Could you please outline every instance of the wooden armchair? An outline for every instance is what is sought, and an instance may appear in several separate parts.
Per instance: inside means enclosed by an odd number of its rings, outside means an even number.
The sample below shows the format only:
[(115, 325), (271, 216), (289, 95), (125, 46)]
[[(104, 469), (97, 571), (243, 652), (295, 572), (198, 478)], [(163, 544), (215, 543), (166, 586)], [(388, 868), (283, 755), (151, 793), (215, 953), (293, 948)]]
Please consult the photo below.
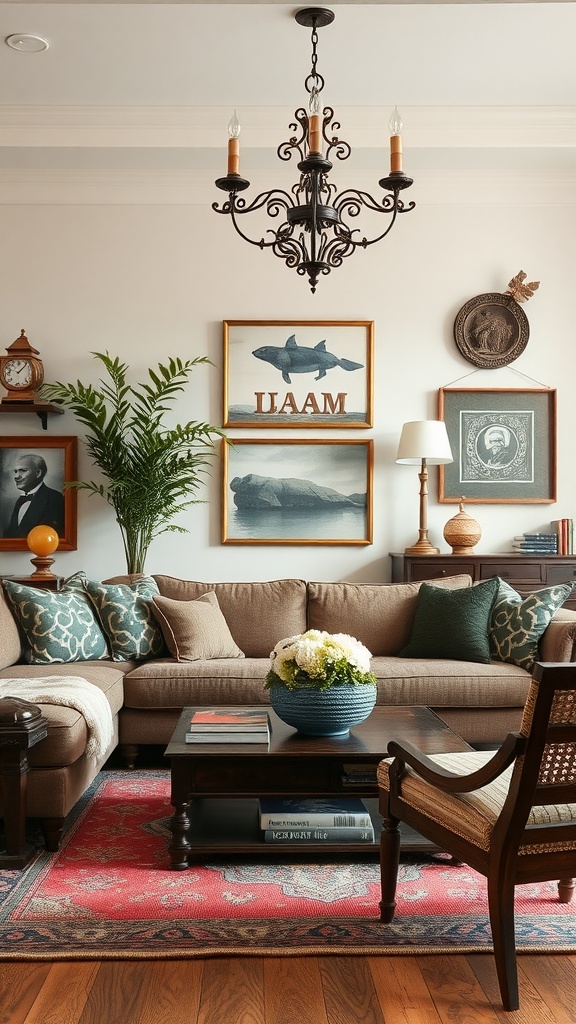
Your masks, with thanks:
[(400, 848), (399, 821), (403, 821), (443, 849), (487, 877), (489, 910), (498, 978), (504, 1010), (519, 1008), (514, 919), (514, 889), (516, 884), (559, 879), (559, 900), (569, 902), (576, 874), (576, 663), (537, 663), (535, 667), (519, 733), (510, 733), (497, 753), (473, 752), (426, 756), (412, 745), (389, 742), (388, 752), (394, 759), (381, 762), (378, 769), (380, 808), (384, 821), (381, 843), (381, 921), (393, 920)]

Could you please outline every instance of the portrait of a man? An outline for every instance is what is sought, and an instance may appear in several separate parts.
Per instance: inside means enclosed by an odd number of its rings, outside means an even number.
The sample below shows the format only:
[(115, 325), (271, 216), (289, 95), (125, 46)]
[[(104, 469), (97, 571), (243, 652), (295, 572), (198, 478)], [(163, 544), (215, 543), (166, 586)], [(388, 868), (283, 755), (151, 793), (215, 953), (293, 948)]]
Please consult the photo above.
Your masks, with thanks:
[(25, 538), (33, 527), (40, 525), (51, 526), (60, 536), (64, 534), (65, 513), (64, 498), (62, 491), (47, 485), (45, 481), (48, 471), (47, 463), (44, 457), (38, 453), (24, 452), (17, 455), (12, 470), (14, 489), (14, 498), (8, 522), (3, 531), (3, 538)]
[(495, 425), (487, 428), (481, 435), (479, 439), (479, 456), (486, 466), (493, 468), (509, 465), (514, 460), (517, 450), (517, 445), (510, 429), (502, 425)]

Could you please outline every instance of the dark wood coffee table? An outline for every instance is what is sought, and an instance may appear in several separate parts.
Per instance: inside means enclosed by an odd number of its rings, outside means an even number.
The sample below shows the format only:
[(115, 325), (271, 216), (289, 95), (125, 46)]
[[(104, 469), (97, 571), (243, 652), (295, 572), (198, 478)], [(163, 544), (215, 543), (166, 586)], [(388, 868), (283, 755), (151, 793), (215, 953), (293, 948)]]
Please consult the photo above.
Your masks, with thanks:
[[(366, 798), (376, 826), (375, 831), (379, 839), (381, 821), (377, 812), (376, 766), (385, 755), (390, 739), (412, 742), (427, 754), (470, 750), (470, 746), (425, 706), (402, 707), (379, 706), (346, 737), (320, 738), (300, 736), (293, 728), (285, 724), (269, 709), (272, 731), (270, 744), (186, 744), (185, 733), (193, 708), (184, 708), (165, 753), (171, 765), (171, 802), (174, 808), (169, 849), (172, 869), (183, 870), (192, 862), (221, 855), (234, 856), (248, 855), (269, 856), (289, 853), (342, 854), (343, 844), (274, 845), (264, 842), (259, 826), (257, 798), (261, 796), (292, 797), (328, 797), (346, 794)], [(430, 850), (430, 843), (416, 833), (407, 831), (403, 835), (403, 850)], [(378, 853), (378, 844), (346, 842), (345, 853)]]

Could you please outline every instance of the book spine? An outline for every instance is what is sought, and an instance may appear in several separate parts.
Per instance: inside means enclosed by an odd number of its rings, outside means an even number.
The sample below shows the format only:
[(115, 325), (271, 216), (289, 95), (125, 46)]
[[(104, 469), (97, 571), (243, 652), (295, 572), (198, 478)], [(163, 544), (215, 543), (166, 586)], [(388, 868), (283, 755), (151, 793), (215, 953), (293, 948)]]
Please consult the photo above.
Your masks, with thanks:
[(260, 732), (256, 733), (232, 733), (220, 734), (200, 732), (196, 733), (187, 732), (185, 735), (185, 742), (192, 744), (210, 743), (219, 745), (241, 743), (268, 743), (270, 738), (269, 734)]
[(372, 828), (371, 816), (367, 813), (334, 814), (322, 812), (317, 812), (304, 815), (288, 815), (280, 816), (269, 813), (262, 814), (260, 820), (260, 828), (265, 829), (290, 829), (331, 828)]
[(264, 830), (264, 838), (266, 843), (344, 843), (349, 842), (353, 843), (374, 842), (374, 830), (372, 826), (368, 828), (358, 828), (350, 827), (346, 828), (268, 829)]

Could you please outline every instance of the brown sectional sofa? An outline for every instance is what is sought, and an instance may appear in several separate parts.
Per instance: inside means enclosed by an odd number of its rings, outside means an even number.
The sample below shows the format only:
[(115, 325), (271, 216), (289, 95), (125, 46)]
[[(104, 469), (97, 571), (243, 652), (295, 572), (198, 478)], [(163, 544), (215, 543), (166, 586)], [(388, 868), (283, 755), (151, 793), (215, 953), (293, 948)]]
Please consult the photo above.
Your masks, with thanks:
[[(250, 583), (205, 583), (155, 575), (160, 594), (175, 601), (192, 601), (213, 590), (233, 638), (246, 657), (188, 661), (165, 657), (137, 662), (89, 661), (43, 666), (22, 664), (19, 632), (5, 599), (0, 593), (0, 679), (15, 679), (13, 696), (19, 696), (16, 680), (57, 675), (81, 676), (104, 691), (113, 712), (114, 740), (99, 761), (90, 761), (84, 752), (88, 734), (81, 714), (73, 709), (49, 704), (39, 705), (48, 723), (48, 737), (30, 749), (26, 807), (27, 816), (41, 819), (48, 848), (56, 849), (64, 819), (118, 743), (130, 765), (134, 765), (139, 745), (166, 745), (184, 705), (245, 705), (268, 702), (268, 692), (263, 687), (271, 650), (279, 639), (314, 628), (354, 635), (373, 653), (372, 668), (378, 678), (378, 704), (400, 705), (423, 704), (430, 706), (467, 741), (476, 744), (495, 744), (519, 724), (531, 675), (514, 664), (403, 658), (398, 654), (410, 637), (421, 583), (386, 585), (310, 582), (295, 579)], [(554, 662), (576, 659), (576, 613), (561, 608), (550, 622), (540, 643), (539, 658)], [(466, 575), (433, 582), (444, 587), (469, 587), (473, 581)], [(128, 583), (135, 578), (121, 576), (107, 582)]]

